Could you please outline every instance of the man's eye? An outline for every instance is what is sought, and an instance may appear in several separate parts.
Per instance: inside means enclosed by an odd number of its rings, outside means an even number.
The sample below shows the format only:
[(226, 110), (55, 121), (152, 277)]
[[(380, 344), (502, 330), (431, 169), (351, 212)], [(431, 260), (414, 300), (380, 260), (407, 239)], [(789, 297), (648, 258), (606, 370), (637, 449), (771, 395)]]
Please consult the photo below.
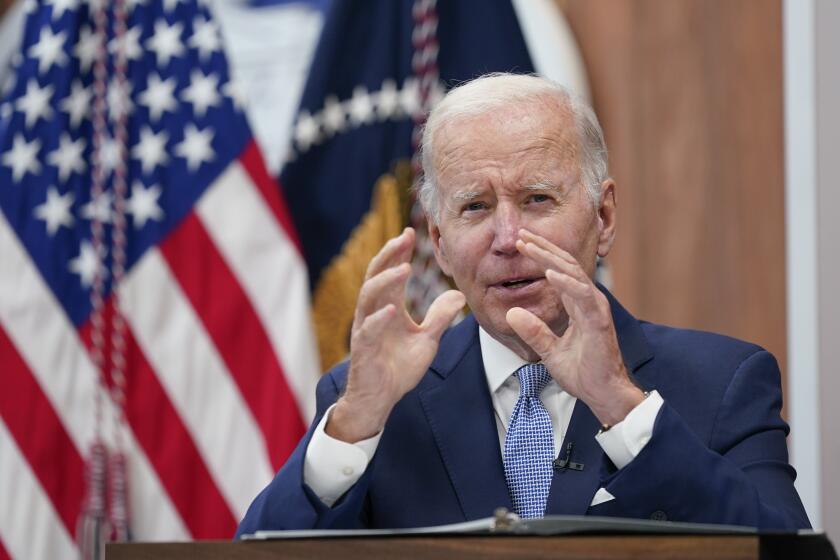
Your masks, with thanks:
[(486, 204), (482, 202), (472, 202), (464, 206), (463, 210), (467, 212), (474, 211), (478, 211), (486, 208)]
[(551, 198), (547, 195), (543, 194), (534, 194), (529, 198), (529, 202), (534, 202), (539, 203), (548, 201)]

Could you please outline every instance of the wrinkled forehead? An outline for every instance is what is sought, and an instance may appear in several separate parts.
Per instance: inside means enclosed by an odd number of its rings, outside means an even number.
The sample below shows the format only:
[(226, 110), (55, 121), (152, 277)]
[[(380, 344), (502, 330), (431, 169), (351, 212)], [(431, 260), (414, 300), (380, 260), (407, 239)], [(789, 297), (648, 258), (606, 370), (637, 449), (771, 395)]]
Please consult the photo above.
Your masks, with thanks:
[(500, 174), (512, 168), (523, 174), (531, 174), (530, 179), (538, 181), (543, 179), (545, 174), (570, 173), (579, 170), (580, 142), (574, 117), (567, 107), (553, 100), (535, 100), (476, 114), (455, 115), (440, 124), (433, 140), (434, 151), (432, 162), (439, 186), (443, 186), (454, 176), (468, 174), (472, 171), (497, 169)]

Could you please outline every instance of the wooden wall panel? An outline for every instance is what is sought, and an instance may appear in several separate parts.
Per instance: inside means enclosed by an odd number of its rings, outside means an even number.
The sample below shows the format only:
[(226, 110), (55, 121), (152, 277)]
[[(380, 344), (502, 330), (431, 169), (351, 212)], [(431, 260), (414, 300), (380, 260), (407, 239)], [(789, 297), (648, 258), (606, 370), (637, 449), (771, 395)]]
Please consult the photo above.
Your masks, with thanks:
[(611, 155), (611, 170), (619, 186), (619, 239), (610, 257), (616, 293), (636, 315), (657, 322), (724, 333), (759, 343), (775, 354), (783, 368), (786, 360), (782, 66), (781, 0), (567, 0), (560, 3), (578, 39), (589, 72), (595, 108), (601, 118)]

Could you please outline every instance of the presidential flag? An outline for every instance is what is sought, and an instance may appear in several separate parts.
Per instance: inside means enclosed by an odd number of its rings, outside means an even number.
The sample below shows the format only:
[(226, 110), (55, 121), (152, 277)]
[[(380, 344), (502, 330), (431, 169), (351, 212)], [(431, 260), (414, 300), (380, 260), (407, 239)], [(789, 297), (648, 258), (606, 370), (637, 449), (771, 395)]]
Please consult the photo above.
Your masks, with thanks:
[(485, 73), (497, 71), (530, 73), (534, 70), (511, 0), (334, 0), (328, 10), (292, 136), (292, 147), (280, 181), (303, 245), (314, 294), (314, 315), (323, 367), (327, 368), (346, 357), (356, 298), (368, 263), (385, 242), (410, 224), (417, 228), (418, 238), (408, 296), (411, 310), (421, 316), (432, 300), (448, 286), (434, 260), (422, 213), (410, 191), (418, 170), (416, 159), (420, 129), (431, 106), (452, 86)]
[(206, 8), (195, 0), (29, 0), (22, 44), (0, 102), (0, 452), (0, 558), (69, 558), (78, 555), (77, 532), (84, 538), (91, 516), (105, 522), (105, 533), (138, 539), (230, 538), (250, 502), (289, 455), (314, 411), (314, 384), (320, 371), (309, 321), (309, 285), (298, 239), (280, 190), (266, 170), (231, 83), (218, 29)]

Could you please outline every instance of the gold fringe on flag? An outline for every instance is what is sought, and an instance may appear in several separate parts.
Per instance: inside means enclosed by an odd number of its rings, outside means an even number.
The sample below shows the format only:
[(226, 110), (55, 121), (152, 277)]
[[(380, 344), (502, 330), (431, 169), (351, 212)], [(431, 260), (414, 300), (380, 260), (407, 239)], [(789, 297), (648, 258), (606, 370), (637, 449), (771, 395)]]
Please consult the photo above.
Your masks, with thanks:
[(402, 162), (396, 166), (394, 174), (383, 175), (377, 182), (373, 192), (371, 209), (363, 218), (343, 246), (341, 251), (323, 272), (314, 293), (313, 304), (313, 314), (322, 366), (326, 371), (349, 355), (349, 338), (357, 299), (369, 261), (373, 258), (389, 239), (398, 235), (408, 222), (408, 213), (410, 206), (410, 187), (413, 180), (410, 163)]

